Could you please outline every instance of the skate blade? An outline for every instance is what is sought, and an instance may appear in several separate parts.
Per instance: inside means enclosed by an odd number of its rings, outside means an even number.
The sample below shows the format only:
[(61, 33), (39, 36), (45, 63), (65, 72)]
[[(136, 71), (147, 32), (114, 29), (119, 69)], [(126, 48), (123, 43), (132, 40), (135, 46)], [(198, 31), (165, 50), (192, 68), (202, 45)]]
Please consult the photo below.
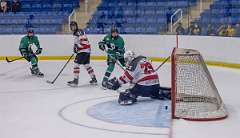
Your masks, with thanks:
[(100, 88), (104, 90), (108, 90), (108, 88), (101, 86)]
[(68, 86), (73, 87), (78, 87), (78, 85), (74, 84), (67, 84)]
[(32, 76), (35, 76), (40, 78), (44, 78), (44, 75), (38, 75), (32, 74)]
[(90, 83), (90, 85), (94, 86), (98, 85), (98, 83)]

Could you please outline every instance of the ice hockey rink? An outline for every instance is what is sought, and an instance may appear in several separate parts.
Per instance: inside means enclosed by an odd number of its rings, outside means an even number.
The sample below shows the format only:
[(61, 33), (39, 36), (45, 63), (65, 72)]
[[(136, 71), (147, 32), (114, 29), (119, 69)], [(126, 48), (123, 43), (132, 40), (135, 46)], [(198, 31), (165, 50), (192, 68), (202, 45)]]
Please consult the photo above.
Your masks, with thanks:
[[(132, 125), (110, 122), (94, 118), (89, 113), (89, 109), (92, 109), (95, 105), (109, 102), (117, 103), (118, 92), (107, 90), (103, 90), (97, 86), (92, 86), (88, 85), (89, 77), (84, 68), (80, 68), (80, 80), (79, 87), (73, 89), (65, 84), (73, 78), (72, 69), (73, 63), (70, 63), (55, 83), (51, 84), (46, 83), (46, 80), (53, 80), (66, 61), (40, 61), (39, 66), (41, 70), (45, 74), (45, 78), (37, 78), (30, 75), (28, 63), (24, 61), (17, 61), (12, 63), (8, 63), (1, 59), (0, 64), (0, 138), (114, 138), (167, 138), (171, 137), (174, 138), (239, 138), (240, 106), (239, 99), (240, 95), (239, 90), (240, 74), (240, 70), (220, 67), (209, 66), (210, 72), (229, 113), (228, 118), (224, 120), (205, 122), (197, 122), (181, 120), (169, 120), (168, 124), (165, 128), (161, 128), (154, 126), (142, 126)], [(170, 87), (171, 80), (170, 77), (170, 64), (166, 63), (158, 72), (161, 85)], [(158, 118), (159, 122), (155, 123), (165, 123), (162, 115), (163, 111), (161, 107), (160, 101), (154, 101), (155, 105), (159, 106), (159, 108), (152, 108), (154, 113), (153, 115), (148, 108), (146, 116), (152, 116), (152, 118)], [(92, 61), (99, 83), (100, 83), (106, 68), (106, 63), (103, 61)], [(122, 73), (121, 69), (117, 67), (112, 76), (117, 76)], [(127, 118), (124, 114), (117, 118), (121, 121)], [(138, 108), (131, 108), (135, 112), (142, 110)], [(157, 67), (161, 63), (157, 62), (153, 64)], [(169, 112), (169, 108), (163, 112)], [(124, 108), (119, 106), (119, 109)]]

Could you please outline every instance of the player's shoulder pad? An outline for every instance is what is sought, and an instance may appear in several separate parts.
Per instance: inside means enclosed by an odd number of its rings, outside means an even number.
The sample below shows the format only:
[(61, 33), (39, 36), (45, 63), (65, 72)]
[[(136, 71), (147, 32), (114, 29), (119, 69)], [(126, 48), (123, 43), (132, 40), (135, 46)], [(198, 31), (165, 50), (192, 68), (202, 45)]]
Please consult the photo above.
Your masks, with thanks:
[(134, 59), (132, 61), (129, 65), (130, 68), (127, 70), (131, 71), (134, 71), (136, 68), (138, 64), (142, 59), (146, 59), (147, 58), (143, 56), (139, 56)]
[(110, 41), (111, 39), (111, 35), (107, 34), (104, 38), (103, 41)]
[(119, 35), (118, 34), (118, 38), (122, 40), (124, 39)]
[(34, 34), (33, 39), (37, 39), (39, 38), (35, 35)]

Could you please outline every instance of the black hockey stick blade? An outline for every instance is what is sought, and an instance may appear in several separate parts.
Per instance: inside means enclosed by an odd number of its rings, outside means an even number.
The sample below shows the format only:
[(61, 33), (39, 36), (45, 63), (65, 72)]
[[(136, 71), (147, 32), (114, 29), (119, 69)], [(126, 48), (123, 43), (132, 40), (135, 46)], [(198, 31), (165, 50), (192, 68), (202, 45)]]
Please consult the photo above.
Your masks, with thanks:
[(11, 60), (10, 61), (7, 57), (5, 58), (8, 63), (18, 60), (23, 59), (21, 58), (25, 58), (23, 57), (18, 58)]
[(46, 82), (50, 84), (53, 84), (55, 82), (47, 80)]
[(6, 56), (6, 61), (9, 63), (13, 61), (9, 60)]

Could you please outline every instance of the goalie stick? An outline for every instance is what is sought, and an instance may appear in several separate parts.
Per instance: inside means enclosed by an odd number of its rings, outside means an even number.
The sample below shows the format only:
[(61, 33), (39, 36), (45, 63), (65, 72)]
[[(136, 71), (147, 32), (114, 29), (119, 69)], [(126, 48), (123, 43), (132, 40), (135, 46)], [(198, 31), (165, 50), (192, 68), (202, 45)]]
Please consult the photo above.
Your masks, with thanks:
[[(126, 71), (126, 68), (125, 68), (119, 63), (117, 59), (110, 55), (108, 55), (109, 57), (116, 61), (116, 64), (124, 71)], [(170, 58), (170, 56), (168, 56), (155, 70), (155, 72), (159, 70)], [(107, 53), (106, 49), (102, 50)]]
[[(159, 70), (170, 58), (170, 56), (168, 56), (158, 67), (154, 70), (155, 72)], [(126, 71), (126, 70), (115, 58), (110, 55), (109, 56), (114, 60), (115, 60), (117, 65), (124, 71)]]
[(65, 64), (57, 75), (54, 79), (55, 80), (51, 81), (47, 80), (46, 82), (51, 84), (55, 84), (54, 83), (60, 75), (70, 61), (74, 55), (74, 53), (73, 53)]
[(170, 56), (169, 56), (158, 66), (155, 70), (155, 72), (159, 70), (170, 58)]

